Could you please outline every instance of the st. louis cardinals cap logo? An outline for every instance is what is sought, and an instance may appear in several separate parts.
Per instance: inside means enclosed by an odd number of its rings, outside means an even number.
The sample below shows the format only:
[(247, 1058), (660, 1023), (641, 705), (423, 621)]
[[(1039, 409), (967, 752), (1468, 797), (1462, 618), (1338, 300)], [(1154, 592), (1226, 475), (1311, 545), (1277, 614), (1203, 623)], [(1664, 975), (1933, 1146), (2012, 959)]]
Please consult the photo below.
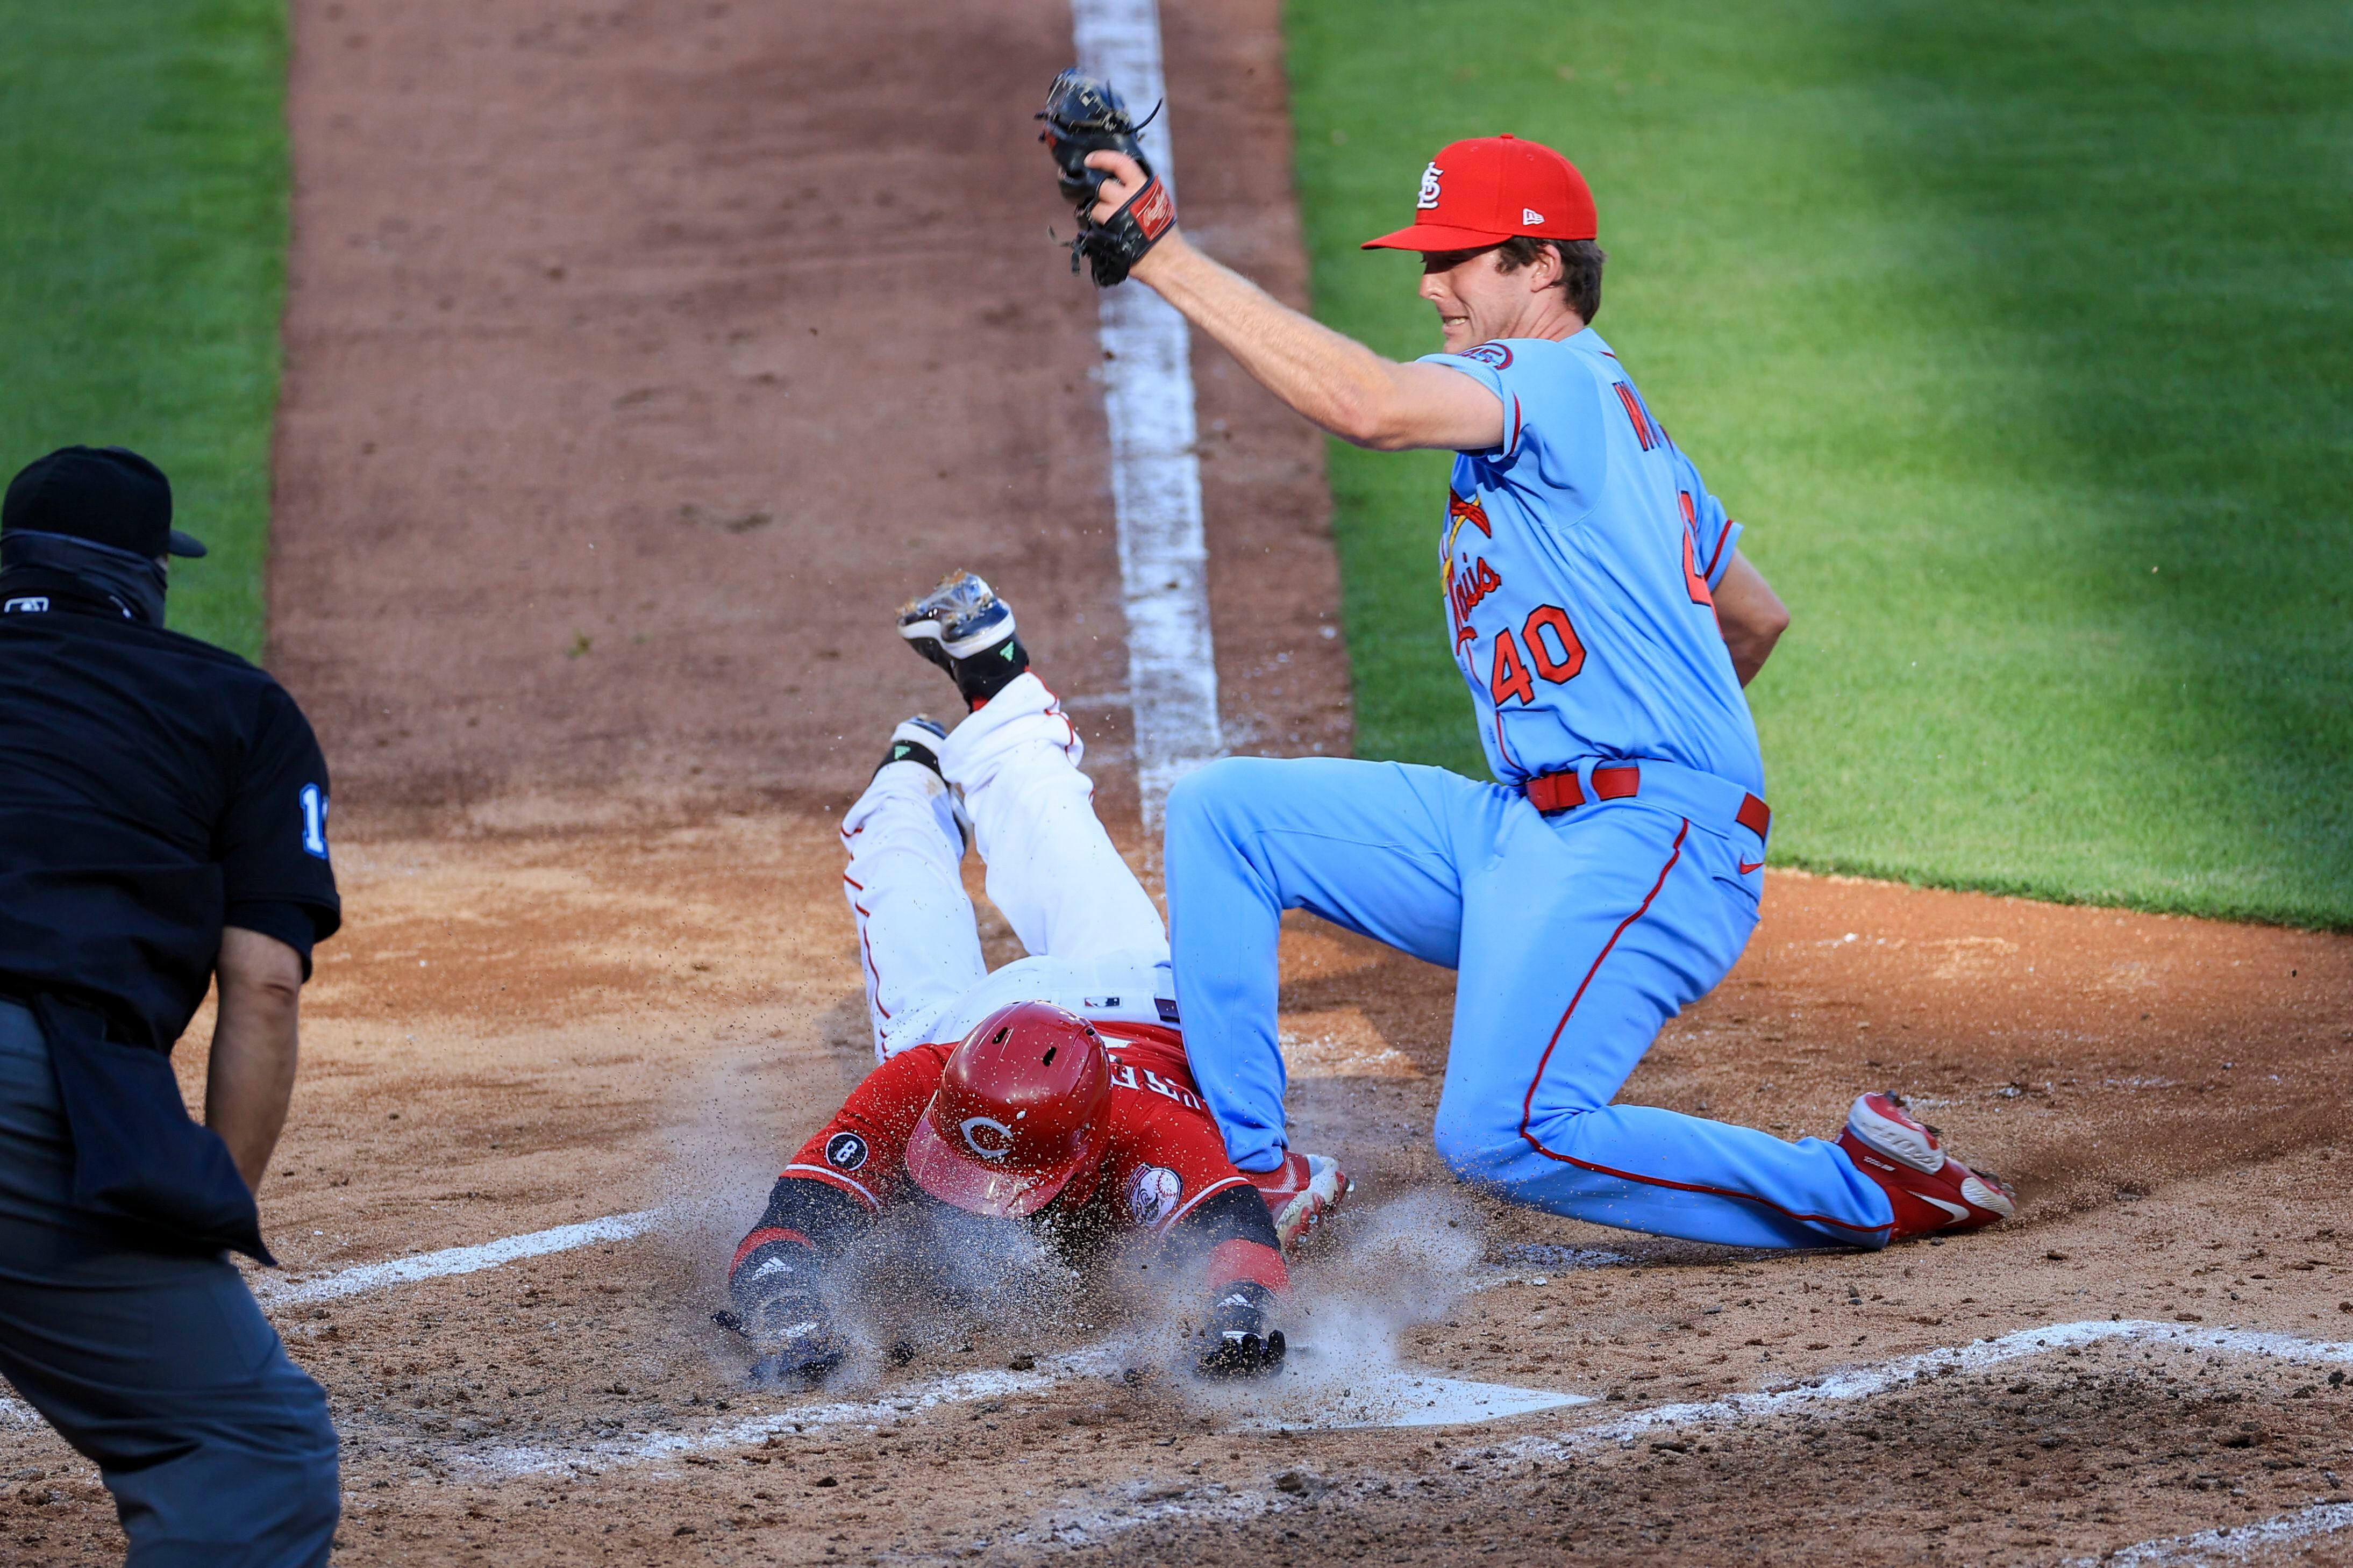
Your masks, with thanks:
[(869, 1146), (864, 1139), (855, 1132), (840, 1131), (829, 1138), (825, 1147), (825, 1156), (828, 1163), (836, 1169), (846, 1172), (860, 1169), (869, 1158)]
[(986, 1116), (976, 1116), (965, 1119), (959, 1124), (958, 1131), (966, 1147), (979, 1158), (992, 1162), (1005, 1160), (1012, 1152), (1015, 1139), (1011, 1129), (1002, 1122)]
[(1433, 209), (1439, 206), (1440, 198), (1440, 180), (1443, 172), (1433, 161), (1426, 168), (1421, 177), (1417, 202), (1417, 209)]

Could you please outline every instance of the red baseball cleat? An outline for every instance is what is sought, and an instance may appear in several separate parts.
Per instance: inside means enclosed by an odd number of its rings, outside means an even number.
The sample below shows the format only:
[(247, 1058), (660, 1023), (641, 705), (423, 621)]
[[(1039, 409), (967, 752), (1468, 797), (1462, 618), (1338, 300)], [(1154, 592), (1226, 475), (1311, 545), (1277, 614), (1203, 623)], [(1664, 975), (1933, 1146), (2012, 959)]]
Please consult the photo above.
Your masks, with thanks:
[(1336, 1208), (1354, 1186), (1333, 1159), (1287, 1151), (1282, 1164), (1266, 1173), (1244, 1173), (1267, 1204), (1280, 1246), (1286, 1251)]
[(1901, 1099), (1892, 1093), (1862, 1093), (1854, 1102), (1838, 1142), (1856, 1165), (1887, 1192), (1894, 1212), (1891, 1242), (1938, 1232), (1974, 1230), (2015, 1215), (2015, 1193), (1996, 1176), (1974, 1171), (1943, 1152), (1936, 1131), (1910, 1115)]

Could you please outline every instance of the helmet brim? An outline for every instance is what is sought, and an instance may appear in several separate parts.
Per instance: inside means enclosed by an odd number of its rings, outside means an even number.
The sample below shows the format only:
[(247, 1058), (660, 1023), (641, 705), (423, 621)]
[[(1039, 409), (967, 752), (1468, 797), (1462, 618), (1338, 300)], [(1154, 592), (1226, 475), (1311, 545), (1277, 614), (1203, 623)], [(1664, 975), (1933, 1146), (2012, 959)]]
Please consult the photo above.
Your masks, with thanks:
[(1088, 1146), (1061, 1165), (1048, 1168), (1020, 1167), (978, 1160), (957, 1151), (935, 1131), (928, 1115), (918, 1121), (907, 1146), (906, 1163), (910, 1175), (926, 1194), (962, 1210), (989, 1217), (1019, 1218), (1033, 1215), (1058, 1196), (1099, 1148), (1100, 1140), (1091, 1140)]

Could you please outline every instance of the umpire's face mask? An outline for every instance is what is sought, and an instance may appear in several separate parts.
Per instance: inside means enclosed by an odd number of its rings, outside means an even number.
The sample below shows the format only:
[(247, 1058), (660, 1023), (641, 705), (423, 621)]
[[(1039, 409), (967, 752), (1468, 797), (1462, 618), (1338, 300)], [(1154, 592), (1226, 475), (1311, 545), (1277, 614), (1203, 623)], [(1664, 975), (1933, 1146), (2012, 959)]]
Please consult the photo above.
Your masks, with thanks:
[(158, 627), (164, 625), (167, 575), (164, 563), (122, 549), (69, 535), (17, 528), (0, 535), (0, 578), (23, 568), (58, 572), (74, 577), (117, 605), (128, 618)]

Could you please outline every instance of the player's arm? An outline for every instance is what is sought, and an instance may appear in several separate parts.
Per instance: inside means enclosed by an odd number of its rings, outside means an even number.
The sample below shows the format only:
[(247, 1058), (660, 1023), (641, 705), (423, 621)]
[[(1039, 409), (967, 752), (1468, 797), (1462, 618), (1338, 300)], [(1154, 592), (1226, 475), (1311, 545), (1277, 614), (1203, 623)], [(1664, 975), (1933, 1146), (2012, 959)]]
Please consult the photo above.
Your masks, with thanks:
[(738, 1244), (727, 1274), (732, 1311), (721, 1320), (749, 1337), (765, 1352), (752, 1372), (755, 1382), (816, 1380), (839, 1363), (843, 1350), (825, 1308), (825, 1272), (839, 1250), (901, 1194), (906, 1142), (937, 1084), (947, 1053), (941, 1046), (923, 1046), (901, 1054), (870, 1072), (833, 1118), (805, 1142), (776, 1181), (764, 1213)]
[(1788, 611), (1761, 574), (1736, 549), (1713, 593), (1718, 625), (1740, 683), (1746, 687), (1761, 669), (1790, 620)]
[(301, 954), (287, 942), (260, 932), (232, 926), (225, 929), (216, 967), (218, 999), (206, 1089), (206, 1124), (223, 1140), (248, 1186), (257, 1190), (284, 1126), (296, 1076), (299, 1039), (299, 1000), (305, 972)]
[[(1276, 300), (1247, 279), (1191, 247), (1180, 229), (1172, 229), (1135, 263), (1131, 276), (1145, 282), (1236, 358), (1250, 374), (1303, 416), (1354, 445), (1382, 450), (1421, 448), (1479, 452), (1502, 444), (1505, 414), (1499, 397), (1472, 377), (1440, 365), (1392, 361)], [(1095, 211), (1098, 220), (1108, 217), (1144, 185), (1143, 172), (1132, 158), (1108, 151), (1089, 156), (1089, 166), (1111, 172)]]
[(1208, 1291), (1201, 1349), (1196, 1360), (1201, 1371), (1211, 1375), (1257, 1375), (1280, 1366), (1286, 1349), (1282, 1331), (1274, 1325), (1291, 1285), (1264, 1200), (1245, 1179), (1211, 1193), (1183, 1213), (1170, 1227), (1167, 1243), (1172, 1255), (1199, 1260)]

